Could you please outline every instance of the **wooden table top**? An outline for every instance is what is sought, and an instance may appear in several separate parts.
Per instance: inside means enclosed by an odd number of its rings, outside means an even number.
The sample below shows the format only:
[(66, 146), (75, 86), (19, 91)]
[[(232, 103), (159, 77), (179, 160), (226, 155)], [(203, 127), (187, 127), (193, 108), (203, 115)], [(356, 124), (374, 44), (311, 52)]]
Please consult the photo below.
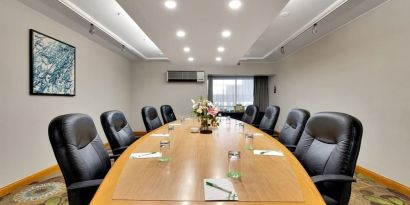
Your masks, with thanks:
[[(175, 126), (175, 130), (171, 132), (171, 160), (167, 162), (159, 162), (158, 158), (142, 159), (129, 159), (130, 154), (136, 152), (148, 152), (159, 151), (159, 141), (164, 138), (149, 136), (154, 133), (167, 133), (167, 124), (149, 133), (131, 145), (120, 157), (115, 163), (103, 181), (90, 204), (156, 204), (160, 205), (171, 204), (215, 204), (219, 205), (234, 204), (311, 204), (319, 205), (325, 204), (320, 194), (306, 172), (295, 157), (278, 141), (254, 127), (246, 124), (243, 132), (234, 119), (230, 124), (223, 121), (219, 127), (213, 129), (213, 134), (190, 133), (190, 127), (198, 127), (199, 123), (193, 120), (187, 120)], [(231, 180), (239, 197), (239, 201), (204, 202), (203, 179), (210, 178), (226, 178), (228, 166), (227, 151), (241, 151), (241, 170), (242, 176), (241, 180)], [(260, 133), (264, 135), (254, 137), (253, 149), (262, 149), (277, 150), (284, 153), (285, 157), (253, 155), (253, 151), (244, 149), (245, 139), (243, 133)]]

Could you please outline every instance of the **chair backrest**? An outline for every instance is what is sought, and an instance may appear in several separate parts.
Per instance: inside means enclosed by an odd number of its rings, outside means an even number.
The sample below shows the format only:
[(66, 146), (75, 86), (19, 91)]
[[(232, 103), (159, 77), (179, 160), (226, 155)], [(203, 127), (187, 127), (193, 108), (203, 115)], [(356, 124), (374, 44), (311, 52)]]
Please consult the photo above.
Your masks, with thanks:
[(163, 125), (158, 115), (157, 111), (154, 107), (150, 106), (146, 106), (142, 108), (142, 116), (144, 124), (146, 128), (147, 132), (149, 132)]
[[(126, 147), (133, 143), (137, 138), (134, 134), (132, 129), (126, 119), (124, 115), (121, 111), (114, 110), (112, 111), (108, 111), (101, 114), (100, 118), (102, 125), (104, 131), (109, 143), (112, 150), (122, 147)], [(113, 154), (119, 154), (118, 152)]]
[(98, 134), (92, 119), (88, 115), (82, 114), (67, 114), (55, 118), (50, 122), (48, 130), (50, 142), (52, 146), (56, 159), (62, 172), (67, 186), (71, 185), (72, 183), (96, 179), (103, 179), (111, 166), (109, 156)]
[(161, 115), (164, 123), (168, 123), (176, 120), (176, 117), (171, 106), (169, 105), (162, 105), (160, 108)]
[(257, 106), (253, 105), (248, 105), (250, 106), (247, 106), (245, 111), (242, 117), (241, 121), (242, 121), (249, 124), (254, 124), (254, 123), (259, 112), (259, 110)]
[(273, 131), (277, 122), (279, 114), (280, 114), (280, 107), (276, 106), (268, 106), (260, 122), (259, 127), (260, 129), (265, 130), (271, 130)]
[[(321, 175), (337, 174), (353, 176), (360, 148), (363, 128), (361, 122), (354, 117), (343, 113), (329, 112), (316, 113), (308, 122), (295, 151), (295, 155), (304, 167), (310, 176)], [(335, 183), (327, 182), (318, 187), (319, 191), (323, 194), (337, 200), (342, 204), (347, 204), (350, 197), (351, 183)]]
[(310, 114), (307, 110), (301, 109), (292, 109), (289, 113), (287, 117), (286, 121), (281, 131), (279, 136), (279, 140), (282, 144), (296, 146), (305, 128), (305, 126), (310, 116)]

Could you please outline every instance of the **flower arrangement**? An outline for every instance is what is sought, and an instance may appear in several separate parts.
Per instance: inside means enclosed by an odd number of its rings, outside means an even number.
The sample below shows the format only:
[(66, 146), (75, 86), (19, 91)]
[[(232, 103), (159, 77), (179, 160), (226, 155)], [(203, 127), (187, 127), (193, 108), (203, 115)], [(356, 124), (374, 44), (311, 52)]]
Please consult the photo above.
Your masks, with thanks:
[(191, 99), (192, 103), (193, 112), (201, 121), (201, 131), (204, 130), (208, 130), (208, 121), (210, 121), (211, 125), (217, 126), (220, 124), (219, 123), (216, 118), (218, 114), (219, 110), (212, 102), (202, 97), (200, 97), (198, 101)]

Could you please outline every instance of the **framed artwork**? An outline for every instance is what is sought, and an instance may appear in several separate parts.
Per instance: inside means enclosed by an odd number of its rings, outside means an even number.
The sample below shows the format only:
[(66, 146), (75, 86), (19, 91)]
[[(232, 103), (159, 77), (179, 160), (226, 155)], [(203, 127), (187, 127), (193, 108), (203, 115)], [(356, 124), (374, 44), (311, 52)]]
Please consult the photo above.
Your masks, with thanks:
[(37, 31), (30, 29), (30, 95), (43, 95), (66, 96), (75, 96), (75, 77), (76, 51), (75, 47)]

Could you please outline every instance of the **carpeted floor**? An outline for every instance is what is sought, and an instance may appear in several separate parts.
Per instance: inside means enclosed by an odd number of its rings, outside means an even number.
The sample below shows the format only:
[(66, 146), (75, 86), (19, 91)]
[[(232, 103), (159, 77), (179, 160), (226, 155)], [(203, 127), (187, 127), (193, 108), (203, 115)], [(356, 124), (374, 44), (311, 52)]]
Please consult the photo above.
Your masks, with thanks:
[[(68, 205), (66, 190), (63, 177), (60, 172), (56, 174), (48, 177), (38, 182), (33, 183), (21, 189), (0, 198), (0, 205), (10, 204), (11, 205), (38, 205), (42, 204), (47, 205)], [(357, 182), (353, 184), (350, 205), (410, 205), (410, 196), (405, 196), (376, 183), (372, 179), (360, 174), (356, 174)]]

